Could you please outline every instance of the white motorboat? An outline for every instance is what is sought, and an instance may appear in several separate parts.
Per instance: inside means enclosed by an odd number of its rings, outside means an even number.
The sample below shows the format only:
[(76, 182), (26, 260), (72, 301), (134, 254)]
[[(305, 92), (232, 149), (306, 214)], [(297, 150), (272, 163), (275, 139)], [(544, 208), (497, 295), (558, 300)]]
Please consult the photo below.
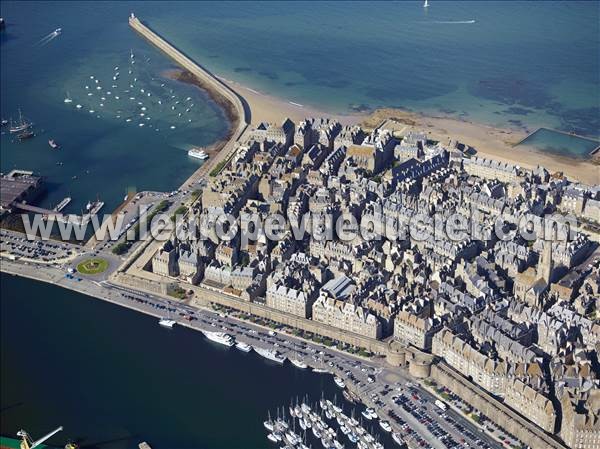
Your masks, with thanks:
[(235, 344), (233, 337), (228, 334), (222, 332), (218, 332), (202, 331), (207, 338), (212, 341), (226, 346), (231, 347)]
[(385, 431), (387, 432), (391, 432), (392, 429), (388, 421), (380, 420), (379, 423), (380, 427)]
[(159, 320), (159, 325), (160, 325), (167, 328), (173, 328), (173, 327), (176, 323), (176, 321), (168, 318), (163, 318)]
[(308, 368), (308, 365), (301, 360), (298, 359), (290, 358), (290, 362), (295, 366), (301, 369), (305, 369)]
[(260, 348), (256, 347), (258, 348), (254, 348), (254, 349), (257, 353), (265, 358), (266, 358), (277, 363), (283, 364), (285, 362), (286, 358), (286, 357), (280, 355), (277, 351)]
[(320, 439), (321, 437), (321, 433), (316, 425), (312, 427), (312, 432), (315, 437), (315, 438)]
[(193, 148), (188, 151), (188, 156), (196, 158), (201, 160), (205, 160), (209, 158), (209, 155), (207, 154), (202, 150), (195, 148)]
[(252, 346), (240, 341), (235, 344), (236, 348), (244, 352), (249, 352), (252, 350)]
[(344, 389), (346, 386), (344, 380), (337, 376), (335, 376), (334, 379), (335, 384), (340, 388)]
[(392, 439), (400, 446), (404, 446), (405, 443), (399, 433), (393, 432), (392, 435)]

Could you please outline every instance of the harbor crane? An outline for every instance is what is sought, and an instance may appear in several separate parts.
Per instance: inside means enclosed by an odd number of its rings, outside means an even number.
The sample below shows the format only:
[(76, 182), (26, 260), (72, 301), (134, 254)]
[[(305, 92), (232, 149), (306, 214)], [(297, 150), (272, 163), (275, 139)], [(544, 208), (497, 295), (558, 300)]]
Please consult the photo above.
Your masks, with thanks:
[(39, 439), (34, 441), (28, 433), (24, 430), (20, 430), (16, 435), (22, 438), (22, 440), (20, 445), (20, 449), (33, 449), (39, 446), (47, 440), (59, 432), (63, 430), (62, 425)]

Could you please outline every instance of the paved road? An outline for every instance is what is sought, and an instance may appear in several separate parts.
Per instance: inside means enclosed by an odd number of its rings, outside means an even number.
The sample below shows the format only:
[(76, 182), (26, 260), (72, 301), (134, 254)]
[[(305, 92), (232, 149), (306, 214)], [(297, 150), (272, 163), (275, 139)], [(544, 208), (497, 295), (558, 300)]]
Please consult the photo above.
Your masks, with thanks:
[[(67, 277), (65, 268), (23, 263), (4, 259), (1, 264), (4, 271), (48, 282), (158, 317), (169, 315), (177, 320), (179, 324), (197, 330), (223, 331), (253, 346), (274, 349), (289, 357), (302, 358), (309, 366), (326, 369), (344, 379), (347, 385), (361, 397), (367, 405), (375, 408), (380, 418), (388, 420), (394, 429), (402, 434), (412, 447), (419, 447), (420, 441), (425, 447), (446, 448), (440, 438), (447, 433), (455, 442), (466, 441), (460, 447), (484, 448), (501, 447), (490, 438), (485, 436), (472, 424), (451, 410), (446, 414), (465, 428), (464, 433), (450, 426), (443, 416), (438, 413), (433, 404), (434, 397), (415, 383), (409, 390), (410, 377), (397, 369), (392, 369), (380, 360), (366, 360), (346, 353), (281, 333), (271, 337), (265, 328), (208, 310), (196, 308), (182, 303), (112, 284), (105, 277), (74, 275), (72, 279)], [(410, 414), (397, 404), (397, 396), (414, 390), (422, 400), (410, 403)], [(435, 436), (427, 425), (413, 415), (415, 410), (435, 422), (439, 436)], [(407, 425), (404, 430), (389, 414), (393, 410)], [(414, 433), (412, 437), (406, 430), (409, 426)], [(375, 381), (369, 382), (370, 375)]]

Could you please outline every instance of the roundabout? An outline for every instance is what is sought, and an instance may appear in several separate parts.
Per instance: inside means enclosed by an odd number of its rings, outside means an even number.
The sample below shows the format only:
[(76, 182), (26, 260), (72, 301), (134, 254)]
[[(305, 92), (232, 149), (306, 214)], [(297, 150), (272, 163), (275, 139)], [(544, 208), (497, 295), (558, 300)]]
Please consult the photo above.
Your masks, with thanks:
[(80, 274), (89, 275), (94, 275), (102, 273), (107, 270), (109, 264), (108, 261), (102, 258), (89, 258), (79, 263), (76, 268)]

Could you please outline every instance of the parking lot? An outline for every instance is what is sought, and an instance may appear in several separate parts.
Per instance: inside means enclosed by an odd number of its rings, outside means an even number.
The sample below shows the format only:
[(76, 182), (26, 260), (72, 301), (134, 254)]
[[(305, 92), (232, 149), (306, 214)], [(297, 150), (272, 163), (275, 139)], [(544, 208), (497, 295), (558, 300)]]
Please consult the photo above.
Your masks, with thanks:
[(7, 253), (14, 259), (31, 259), (37, 262), (54, 263), (69, 257), (77, 253), (78, 247), (69, 243), (52, 240), (44, 241), (39, 238), (32, 240), (28, 240), (23, 234), (3, 229), (0, 232), (0, 252)]

